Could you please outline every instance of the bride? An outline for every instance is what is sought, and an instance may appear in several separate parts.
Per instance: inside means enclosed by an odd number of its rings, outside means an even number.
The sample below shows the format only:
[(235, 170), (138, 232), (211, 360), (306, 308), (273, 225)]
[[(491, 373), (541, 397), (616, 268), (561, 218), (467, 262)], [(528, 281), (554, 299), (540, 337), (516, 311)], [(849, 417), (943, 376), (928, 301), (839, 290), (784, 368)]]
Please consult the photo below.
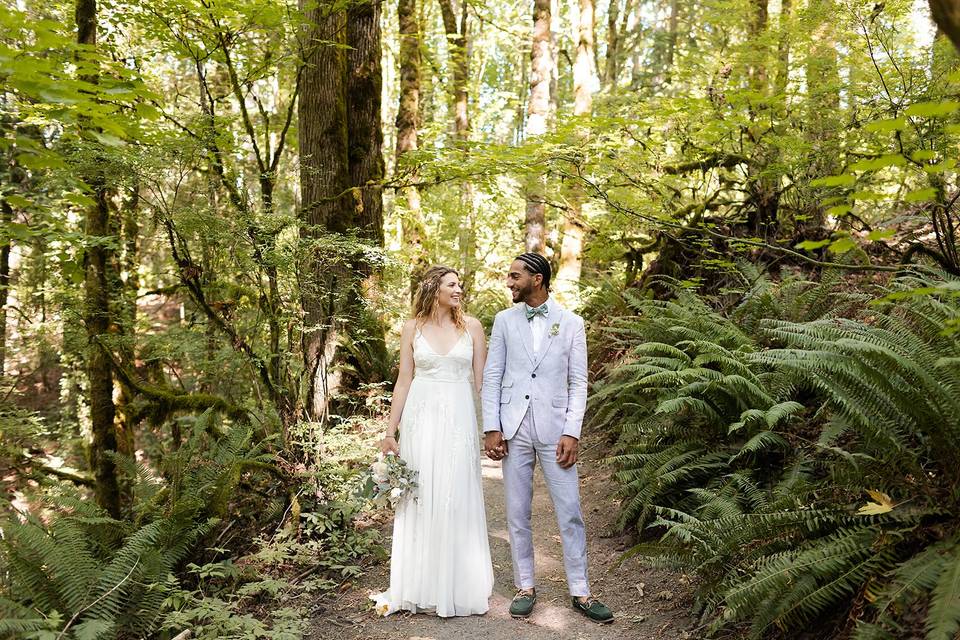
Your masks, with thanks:
[(474, 394), (479, 391), (486, 352), (484, 332), (479, 320), (464, 315), (461, 304), (462, 290), (456, 270), (436, 265), (425, 273), (415, 299), (413, 316), (402, 329), (399, 373), (394, 392), (387, 431), (380, 449), (400, 455), (418, 475), (417, 499), (402, 500), (395, 514), (391, 555), (390, 588), (385, 592), (371, 596), (378, 612), (386, 616), (398, 610), (433, 611), (440, 617), (461, 616), (486, 613), (492, 589), (493, 577), (482, 491), (479, 449), (479, 433)]

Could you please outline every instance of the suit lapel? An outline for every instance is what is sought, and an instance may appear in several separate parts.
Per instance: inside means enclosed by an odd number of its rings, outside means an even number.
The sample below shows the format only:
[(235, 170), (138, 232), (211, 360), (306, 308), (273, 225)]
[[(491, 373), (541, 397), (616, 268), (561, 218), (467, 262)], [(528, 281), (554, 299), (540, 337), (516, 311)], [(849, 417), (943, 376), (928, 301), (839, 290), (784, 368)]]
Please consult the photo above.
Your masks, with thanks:
[[(556, 339), (563, 320), (563, 308), (551, 298), (548, 298), (548, 306), (549, 312), (547, 317), (548, 321), (546, 331), (541, 342), (541, 347), (537, 356), (534, 360), (534, 367), (538, 366), (553, 343)], [(553, 326), (557, 326), (557, 331), (552, 330)], [(530, 333), (532, 342), (532, 331), (527, 327)]]
[(515, 315), (517, 319), (515, 322), (518, 326), (520, 332), (521, 342), (527, 354), (531, 361), (535, 361), (533, 346), (533, 335), (530, 323), (527, 319), (523, 303), (516, 305), (516, 311)]

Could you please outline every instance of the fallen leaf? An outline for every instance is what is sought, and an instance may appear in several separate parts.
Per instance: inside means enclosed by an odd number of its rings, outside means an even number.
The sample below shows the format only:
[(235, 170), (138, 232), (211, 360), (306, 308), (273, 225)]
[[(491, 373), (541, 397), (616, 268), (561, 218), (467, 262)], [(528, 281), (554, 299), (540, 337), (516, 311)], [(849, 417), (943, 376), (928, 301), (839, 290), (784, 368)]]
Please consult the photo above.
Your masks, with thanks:
[(867, 492), (874, 501), (868, 502), (857, 511), (857, 515), (877, 515), (890, 512), (894, 509), (895, 505), (890, 497), (886, 494), (877, 490), (868, 490)]

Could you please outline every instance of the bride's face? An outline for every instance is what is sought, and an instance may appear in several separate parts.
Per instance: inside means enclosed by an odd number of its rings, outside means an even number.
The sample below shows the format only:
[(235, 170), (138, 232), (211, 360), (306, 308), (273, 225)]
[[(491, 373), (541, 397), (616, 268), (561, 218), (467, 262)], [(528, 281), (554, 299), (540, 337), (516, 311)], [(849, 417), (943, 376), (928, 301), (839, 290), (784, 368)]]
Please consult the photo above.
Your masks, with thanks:
[(441, 280), (437, 295), (438, 304), (442, 307), (454, 308), (460, 306), (463, 292), (457, 274), (453, 273), (447, 273)]

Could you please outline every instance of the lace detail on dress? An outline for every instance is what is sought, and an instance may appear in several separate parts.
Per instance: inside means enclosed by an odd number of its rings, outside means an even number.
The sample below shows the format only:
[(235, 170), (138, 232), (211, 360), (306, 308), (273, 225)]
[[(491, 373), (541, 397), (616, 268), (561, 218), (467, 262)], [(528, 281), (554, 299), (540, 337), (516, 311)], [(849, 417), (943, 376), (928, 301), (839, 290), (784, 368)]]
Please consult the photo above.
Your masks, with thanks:
[(421, 378), (441, 382), (472, 382), (473, 344), (467, 332), (463, 332), (447, 354), (440, 355), (432, 347), (418, 328), (414, 342), (414, 352), (415, 378)]

